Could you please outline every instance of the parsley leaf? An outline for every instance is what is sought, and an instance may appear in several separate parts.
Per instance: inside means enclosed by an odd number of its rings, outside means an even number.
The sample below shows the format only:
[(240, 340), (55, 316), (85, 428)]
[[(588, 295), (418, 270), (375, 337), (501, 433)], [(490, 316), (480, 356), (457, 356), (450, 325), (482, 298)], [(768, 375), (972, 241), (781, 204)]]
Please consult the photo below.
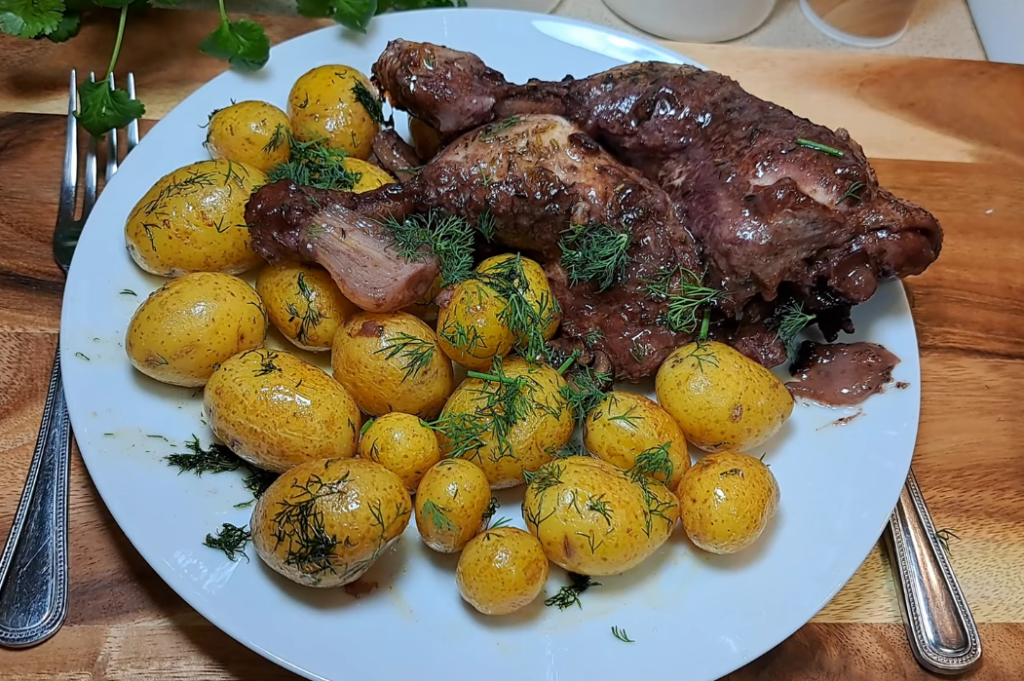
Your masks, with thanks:
[(335, 11), (335, 6), (332, 0), (297, 0), (296, 10), (302, 16), (316, 18), (320, 18), (331, 17)]
[(365, 34), (369, 22), (377, 12), (378, 6), (378, 0), (332, 0), (334, 7), (333, 19), (345, 27)]
[(120, 89), (111, 90), (105, 80), (93, 82), (83, 82), (79, 86), (80, 109), (75, 115), (86, 130), (93, 135), (100, 136), (112, 129), (126, 126), (131, 120), (144, 116), (145, 108), (138, 99), (131, 99), (127, 91)]
[(50, 33), (56, 30), (60, 22), (65, 8), (63, 0), (0, 0), (0, 30), (5, 33), (22, 38), (32, 38)]
[(209, 56), (226, 60), (235, 68), (245, 71), (259, 70), (269, 61), (270, 43), (261, 25), (255, 22), (243, 19), (231, 23), (224, 14), (219, 25), (200, 45), (200, 51)]
[(79, 13), (75, 11), (69, 10), (61, 19), (56, 28), (45, 36), (53, 42), (63, 42), (68, 40), (78, 34), (81, 23), (81, 18)]

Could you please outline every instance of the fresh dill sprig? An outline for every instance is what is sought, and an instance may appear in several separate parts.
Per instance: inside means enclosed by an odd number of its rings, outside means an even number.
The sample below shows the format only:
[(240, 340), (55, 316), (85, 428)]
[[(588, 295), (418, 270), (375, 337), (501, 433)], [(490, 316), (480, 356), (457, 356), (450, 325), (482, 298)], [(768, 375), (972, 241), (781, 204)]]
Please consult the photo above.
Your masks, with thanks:
[(671, 331), (689, 333), (696, 331), (700, 323), (703, 310), (721, 301), (724, 296), (723, 292), (704, 285), (702, 277), (681, 266), (664, 269), (653, 281), (648, 283), (647, 290), (651, 296), (667, 301), (668, 308), (663, 320), (665, 324)]
[(643, 476), (660, 479), (667, 484), (674, 472), (674, 466), (669, 455), (670, 442), (648, 449), (638, 454), (630, 471), (631, 475), (634, 479)]
[(515, 348), (520, 356), (531, 362), (535, 362), (539, 359), (549, 360), (550, 352), (544, 338), (544, 331), (559, 312), (558, 303), (549, 293), (545, 292), (534, 302), (527, 297), (531, 287), (521, 256), (517, 254), (492, 266), (477, 276), (503, 298), (506, 304), (498, 316), (503, 325), (513, 333), (516, 339)]
[[(637, 410), (635, 406), (630, 406), (625, 412), (618, 414), (609, 416), (609, 420), (626, 424), (635, 430), (638, 426), (639, 422), (645, 418), (642, 415), (633, 413)], [(609, 406), (614, 406), (614, 402), (613, 404)]]
[(251, 534), (247, 527), (239, 527), (229, 523), (223, 523), (221, 528), (217, 531), (216, 535), (207, 534), (203, 543), (207, 547), (223, 551), (232, 562), (237, 561), (239, 554), (249, 560), (245, 548), (251, 539)]
[(300, 319), (300, 325), (295, 339), (301, 342), (308, 342), (310, 338), (310, 332), (318, 327), (324, 317), (320, 311), (314, 304), (316, 294), (309, 286), (305, 278), (305, 272), (300, 272), (297, 277), (297, 285), (299, 293), (306, 303), (306, 309), (304, 313), (300, 313), (294, 302), (287, 302), (286, 310), (290, 316), (289, 322)]
[(267, 174), (268, 182), (275, 182), (281, 180), (289, 180), (300, 186), (346, 191), (350, 191), (363, 178), (361, 173), (349, 171), (343, 164), (347, 154), (344, 150), (327, 147), (323, 139), (300, 141), (291, 137), (290, 142), (290, 156), (289, 160), (274, 167)]
[[(259, 499), (275, 480), (279, 477), (278, 473), (250, 466), (250, 472), (243, 480), (243, 486), (253, 494), (254, 499)], [(253, 502), (248, 502), (246, 505)]]
[(491, 524), (485, 529), (490, 530), (498, 529), (504, 527), (509, 527), (511, 524), (511, 519), (506, 517), (502, 517)]
[(801, 138), (797, 138), (796, 143), (797, 145), (826, 153), (833, 156), (840, 157), (844, 157), (844, 152), (833, 147), (809, 140)]
[(451, 315), (446, 320), (438, 335), (454, 347), (459, 348), (464, 352), (471, 355), (479, 348), (487, 348), (486, 342), (476, 326), (465, 326)]
[(435, 354), (436, 346), (434, 342), (416, 337), (403, 332), (383, 340), (382, 345), (374, 354), (384, 354), (387, 360), (397, 358), (403, 362), (402, 367), (404, 373), (402, 381), (415, 377), (431, 363)]
[(384, 123), (382, 107), (382, 103), (361, 81), (357, 80), (351, 91), (356, 99), (364, 108), (372, 120), (378, 124)]
[(613, 635), (617, 639), (626, 643), (634, 643), (635, 641), (629, 638), (625, 629), (621, 629), (616, 626), (612, 626), (611, 631)]
[(382, 223), (398, 245), (400, 257), (413, 261), (422, 258), (424, 250), (431, 252), (439, 259), (443, 286), (461, 282), (473, 274), (475, 233), (473, 227), (464, 219), (455, 215), (448, 215), (436, 208), (426, 213), (413, 214), (400, 221), (391, 216)]
[(448, 457), (472, 460), (480, 456), (480, 450), (487, 445), (482, 437), (490, 428), (489, 424), (475, 414), (460, 413), (446, 415), (427, 425), (440, 434), (447, 441)]
[(592, 581), (591, 577), (571, 572), (569, 572), (570, 584), (562, 587), (554, 596), (550, 597), (545, 600), (545, 605), (549, 607), (553, 606), (557, 606), (560, 611), (575, 605), (582, 609), (582, 604), (579, 596), (590, 588), (602, 585), (598, 582)]
[(600, 329), (592, 329), (583, 336), (584, 343), (588, 348), (592, 347), (601, 341), (605, 339), (605, 335)]
[(801, 302), (791, 301), (779, 309), (777, 313), (777, 329), (776, 338), (784, 343), (787, 353), (787, 357), (790, 363), (796, 362), (799, 347), (797, 337), (803, 329), (816, 320), (816, 315), (805, 312)]
[(431, 500), (427, 500), (423, 505), (422, 509), (424, 515), (439, 531), (452, 532), (457, 529), (454, 524), (447, 515), (446, 510)]
[(496, 219), (492, 212), (486, 207), (479, 215), (477, 221), (477, 229), (485, 239), (489, 242), (494, 238), (496, 227)]
[(952, 529), (941, 529), (936, 531), (935, 536), (938, 541), (943, 548), (947, 555), (951, 555), (949, 544), (950, 539), (960, 540), (960, 538)]
[(565, 467), (555, 462), (551, 462), (546, 464), (533, 473), (528, 472), (524, 472), (524, 478), (526, 483), (533, 488), (534, 493), (540, 494), (552, 488), (562, 484), (562, 474), (564, 473)]
[(168, 464), (179, 468), (179, 474), (185, 472), (191, 472), (201, 477), (203, 473), (218, 473), (237, 470), (246, 464), (227, 447), (218, 443), (211, 444), (208, 450), (203, 449), (197, 436), (193, 434), (192, 439), (184, 445), (191, 452), (187, 454), (174, 454), (164, 457)]
[(306, 485), (295, 483), (289, 496), (277, 503), (279, 510), (272, 519), (275, 526), (274, 536), (278, 546), (286, 541), (287, 547), (285, 562), (307, 574), (314, 574), (325, 571), (334, 571), (334, 550), (339, 542), (336, 536), (327, 535), (324, 514), (318, 500), (344, 493), (349, 477), (347, 473), (337, 481), (325, 481), (316, 475), (311, 475)]
[(482, 525), (487, 526), (500, 507), (500, 503), (496, 497), (491, 497), (489, 505), (482, 517)]
[(267, 143), (262, 149), (263, 153), (267, 155), (271, 154), (283, 145), (287, 139), (287, 133), (283, 124), (278, 124)]
[(628, 229), (617, 230), (604, 222), (588, 225), (574, 224), (562, 233), (562, 238), (559, 243), (562, 252), (561, 263), (568, 273), (572, 286), (584, 281), (591, 282), (596, 285), (599, 291), (604, 291), (613, 285), (624, 273), (629, 260), (628, 253), (632, 238)]
[(607, 385), (610, 381), (611, 377), (607, 374), (595, 372), (589, 367), (581, 366), (567, 381), (567, 385), (561, 387), (560, 392), (567, 401), (578, 421), (582, 421), (592, 410), (598, 406), (606, 394), (600, 386)]

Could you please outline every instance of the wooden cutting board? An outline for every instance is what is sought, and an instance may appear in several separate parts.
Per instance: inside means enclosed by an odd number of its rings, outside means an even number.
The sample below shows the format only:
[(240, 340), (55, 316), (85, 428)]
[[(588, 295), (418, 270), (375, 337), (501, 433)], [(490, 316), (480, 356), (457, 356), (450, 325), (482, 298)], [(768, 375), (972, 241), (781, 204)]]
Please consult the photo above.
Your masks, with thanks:
[[(1024, 578), (1024, 421), (1018, 395), (1024, 373), (1024, 68), (986, 63), (882, 57), (865, 53), (805, 53), (677, 44), (672, 47), (738, 79), (747, 88), (827, 125), (848, 127), (874, 159), (881, 183), (934, 211), (947, 231), (942, 257), (925, 275), (907, 281), (922, 353), (922, 419), (914, 466), (939, 528), (952, 528), (961, 539), (951, 542), (951, 560), (978, 621), (986, 653), (972, 680), (1014, 680), (1024, 677)], [(66, 111), (67, 70), (102, 68), (108, 59), (113, 27), (102, 23), (87, 26), (76, 40), (64, 45), (0, 38), (4, 64), (0, 80), (0, 537), (6, 536), (35, 441), (58, 327), (63, 278), (49, 255), (63, 153), (64, 118), (46, 114)], [(51, 642), (27, 651), (0, 651), (0, 679), (278, 679), (294, 677), (233, 641), (194, 612), (164, 584), (133, 549), (103, 507), (76, 453), (72, 471), (71, 603), (67, 624)], [(766, 656), (726, 678), (732, 681), (900, 680), (932, 678), (917, 666), (908, 648), (884, 552), (876, 547), (855, 577), (814, 620)], [(158, 117), (224, 67), (193, 49), (217, 19), (211, 13), (153, 12), (132, 19), (118, 72), (134, 71), (151, 116)], [(261, 18), (275, 42), (325, 24), (314, 20)], [(672, 669), (685, 664), (685, 641), (680, 641), (681, 658), (669, 658)]]

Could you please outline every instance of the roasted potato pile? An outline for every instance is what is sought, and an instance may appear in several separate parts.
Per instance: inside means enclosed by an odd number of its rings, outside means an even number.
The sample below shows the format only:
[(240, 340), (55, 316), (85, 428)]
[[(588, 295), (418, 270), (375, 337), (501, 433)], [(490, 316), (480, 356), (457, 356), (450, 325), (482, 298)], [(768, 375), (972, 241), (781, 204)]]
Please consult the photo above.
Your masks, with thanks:
[[(794, 400), (776, 376), (729, 347), (703, 338), (675, 350), (660, 367), (655, 381), (656, 400), (625, 390), (600, 391), (596, 373), (578, 351), (557, 360), (547, 343), (559, 333), (561, 313), (542, 265), (516, 252), (444, 263), (428, 295), (403, 311), (381, 314), (361, 310), (343, 294), (324, 268), (297, 262), (263, 263), (251, 247), (243, 215), (249, 196), (260, 185), (283, 179), (313, 187), (367, 193), (395, 181), (371, 161), (371, 144), (383, 121), (380, 97), (367, 77), (349, 67), (327, 64), (298, 78), (288, 97), (287, 113), (264, 101), (235, 102), (211, 114), (205, 145), (212, 159), (192, 163), (161, 178), (134, 208), (124, 227), (130, 257), (148, 273), (172, 278), (141, 303), (128, 325), (125, 348), (132, 365), (152, 379), (187, 388), (203, 387), (205, 422), (215, 436), (250, 468), (280, 475), (256, 499), (248, 530), (238, 529), (269, 567), (299, 585), (337, 587), (356, 581), (405, 530), (414, 514), (418, 535), (433, 552), (460, 553), (452, 589), (481, 614), (502, 615), (522, 610), (544, 593), (550, 562), (579, 575), (608, 577), (633, 569), (659, 550), (685, 550), (686, 542), (667, 543), (678, 521), (695, 548), (717, 554), (744, 550), (763, 536), (779, 505), (780, 488), (768, 465), (746, 453), (768, 441), (791, 415)], [(523, 485), (521, 530), (494, 516), (499, 505), (491, 491)], [(442, 145), (438, 132), (415, 120), (410, 123), (416, 147), (426, 159)], [(435, 255), (458, 244), (437, 242), (439, 226), (426, 218), (414, 228)], [(314, 365), (311, 354), (329, 351), (330, 373)], [(234, 275), (263, 264), (252, 285)], [(691, 466), (689, 444), (709, 453)], [(473, 234), (490, 235), (483, 215)], [(271, 324), (288, 342), (266, 337)]]

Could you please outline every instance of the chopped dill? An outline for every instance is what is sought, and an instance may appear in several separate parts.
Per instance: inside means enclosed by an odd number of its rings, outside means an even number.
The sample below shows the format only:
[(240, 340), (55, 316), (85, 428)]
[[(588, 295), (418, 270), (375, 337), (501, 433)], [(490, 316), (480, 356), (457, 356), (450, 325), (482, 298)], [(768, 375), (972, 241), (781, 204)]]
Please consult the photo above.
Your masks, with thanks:
[(583, 608), (579, 596), (590, 588), (602, 585), (598, 582), (594, 582), (589, 576), (578, 574), (573, 572), (569, 572), (570, 584), (562, 587), (554, 596), (550, 597), (545, 600), (545, 605), (549, 607), (553, 606), (557, 606), (560, 611), (575, 605), (579, 608)]
[(372, 120), (378, 124), (384, 123), (382, 107), (382, 103), (361, 81), (357, 80), (351, 91), (358, 102), (362, 105)]
[(668, 305), (663, 321), (670, 330), (675, 332), (692, 333), (698, 329), (704, 309), (720, 302), (724, 296), (723, 292), (704, 285), (702, 277), (680, 265), (662, 270), (656, 278), (647, 284), (647, 291), (653, 297), (667, 301)]
[(281, 180), (289, 180), (300, 186), (347, 191), (351, 190), (363, 178), (361, 173), (349, 171), (343, 163), (348, 154), (343, 150), (331, 148), (325, 144), (323, 139), (300, 141), (291, 137), (290, 142), (290, 157), (288, 161), (277, 165), (267, 173), (268, 182), (275, 182)]
[(613, 285), (624, 273), (629, 260), (628, 252), (632, 239), (630, 232), (625, 227), (619, 231), (604, 222), (588, 225), (574, 224), (564, 231), (559, 245), (562, 251), (561, 263), (568, 273), (572, 285), (587, 281), (592, 282), (599, 291), (604, 291)]
[(425, 250), (434, 254), (440, 261), (443, 286), (464, 281), (472, 275), (474, 260), (474, 228), (460, 216), (447, 215), (442, 211), (434, 209), (428, 212), (410, 215), (403, 221), (390, 217), (382, 223), (389, 231), (399, 248), (399, 255), (407, 260), (419, 260)]
[(249, 560), (248, 556), (245, 552), (245, 548), (251, 539), (251, 534), (247, 527), (239, 527), (229, 523), (223, 523), (216, 535), (207, 534), (203, 544), (210, 548), (221, 550), (232, 562), (237, 561), (239, 555)]
[(383, 340), (382, 345), (374, 354), (384, 354), (387, 360), (397, 358), (402, 362), (403, 376), (402, 381), (415, 377), (432, 363), (436, 348), (434, 341), (422, 339), (403, 332)]
[(626, 643), (634, 643), (635, 641), (629, 638), (625, 629), (621, 629), (615, 626), (611, 626), (611, 631), (613, 635), (617, 639)]
[(799, 347), (797, 337), (803, 329), (816, 320), (816, 315), (804, 312), (803, 304), (795, 301), (791, 301), (779, 309), (777, 313), (777, 329), (776, 338), (784, 343), (787, 353), (787, 357), (790, 363), (796, 362)]

